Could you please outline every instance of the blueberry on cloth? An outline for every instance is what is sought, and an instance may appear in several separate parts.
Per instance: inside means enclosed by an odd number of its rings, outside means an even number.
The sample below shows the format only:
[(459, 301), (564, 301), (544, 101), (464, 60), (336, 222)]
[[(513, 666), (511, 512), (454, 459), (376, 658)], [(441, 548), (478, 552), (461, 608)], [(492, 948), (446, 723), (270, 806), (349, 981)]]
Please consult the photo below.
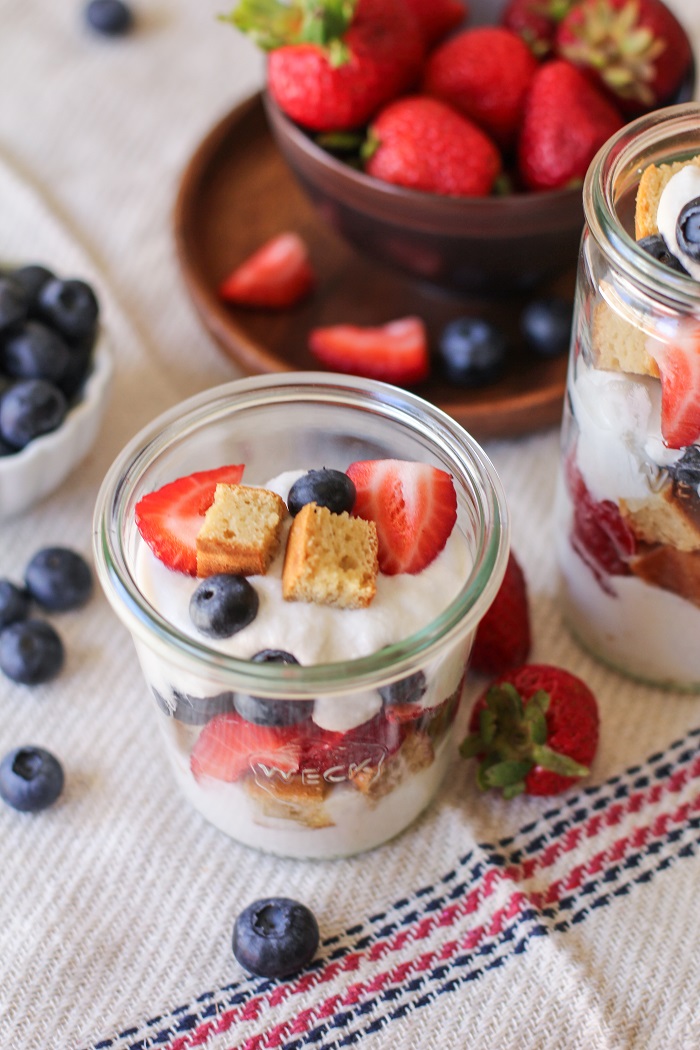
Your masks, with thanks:
[[(255, 724), (269, 726), (287, 726), (297, 724), (311, 718), (315, 702), (306, 700), (293, 700), (262, 698), (245, 694), (236, 694), (234, 698), (234, 710), (245, 720)], [(257, 663), (280, 663), (290, 665), (298, 665), (298, 660), (287, 651), (266, 649), (255, 654), (251, 659)]]
[(296, 973), (310, 963), (318, 947), (319, 931), (315, 917), (307, 906), (288, 898), (266, 898), (254, 902), (243, 910), (235, 920), (232, 943), (233, 953), (238, 962), (252, 974), (265, 977), (284, 977)]
[(352, 479), (344, 472), (329, 468), (315, 470), (311, 470), (299, 478), (293, 484), (288, 495), (287, 503), (290, 513), (294, 516), (307, 504), (313, 502), (328, 509), (334, 513), (350, 512), (355, 502), (356, 490)]
[(69, 349), (60, 335), (43, 323), (29, 320), (24, 322), (16, 331), (6, 337), (0, 356), (3, 370), (7, 375), (19, 379), (44, 379), (57, 384), (67, 370), (70, 360)]
[(403, 679), (380, 688), (379, 692), (385, 704), (402, 704), (418, 702), (427, 691), (427, 682), (423, 671), (418, 671)]
[(0, 579), (0, 630), (12, 623), (26, 619), (29, 613), (31, 603), (29, 594), (26, 590), (18, 587), (8, 579)]
[(686, 203), (680, 212), (676, 226), (676, 239), (681, 250), (694, 261), (700, 262), (700, 196)]
[(133, 16), (130, 8), (121, 0), (91, 0), (84, 9), (85, 19), (90, 28), (102, 34), (111, 36), (124, 34), (131, 28), (133, 21)]
[(682, 273), (687, 273), (685, 268), (675, 255), (670, 252), (664, 239), (660, 234), (656, 234), (640, 239), (637, 243), (641, 248), (659, 262), (668, 267)]
[(55, 277), (54, 273), (46, 267), (40, 264), (29, 264), (10, 271), (9, 275), (16, 283), (20, 284), (27, 294), (30, 306), (35, 302), (42, 288), (47, 282)]
[(189, 608), (191, 621), (200, 632), (212, 638), (227, 638), (238, 632), (252, 622), (257, 614), (259, 603), (257, 592), (245, 577), (234, 574), (217, 574), (203, 580), (191, 596)]
[(25, 319), (28, 313), (29, 297), (22, 285), (10, 276), (1, 276), (0, 281), (0, 331), (5, 331)]
[(215, 716), (224, 713), (231, 713), (234, 709), (233, 694), (228, 692), (206, 697), (199, 697), (183, 693), (174, 689), (165, 696), (152, 686), (153, 695), (159, 708), (167, 717), (171, 717), (184, 724), (193, 725), (204, 725)]
[(22, 684), (35, 685), (51, 680), (59, 673), (64, 661), (64, 649), (61, 639), (53, 627), (47, 622), (36, 619), (26, 619), (9, 625), (0, 631), (0, 669), (7, 677)]
[(65, 336), (71, 339), (80, 338), (94, 331), (99, 312), (98, 302), (92, 287), (86, 282), (80, 279), (66, 279), (54, 278), (43, 286), (38, 297), (38, 307), (41, 317)]
[(58, 387), (44, 379), (29, 379), (18, 381), (5, 391), (0, 398), (0, 439), (15, 449), (22, 449), (37, 437), (51, 432), (59, 427), (66, 416), (67, 406), (65, 397)]
[(523, 310), (520, 320), (521, 333), (528, 348), (542, 357), (556, 357), (568, 352), (570, 340), (573, 314), (573, 302), (559, 296), (545, 296), (531, 301)]
[(27, 745), (10, 750), (0, 762), (0, 797), (10, 806), (23, 812), (35, 812), (46, 808), (56, 801), (62, 791), (64, 784), (64, 775), (62, 767), (57, 758), (47, 750), (35, 746)]
[(482, 318), (466, 316), (448, 323), (442, 331), (438, 345), (438, 357), (443, 375), (449, 381), (462, 386), (479, 387), (497, 381), (504, 372), (508, 348), (506, 336), (497, 326)]
[(25, 584), (30, 594), (42, 607), (54, 611), (64, 611), (78, 608), (84, 605), (92, 594), (93, 582), (91, 569), (83, 557), (76, 551), (62, 547), (41, 548), (30, 560), (25, 571)]

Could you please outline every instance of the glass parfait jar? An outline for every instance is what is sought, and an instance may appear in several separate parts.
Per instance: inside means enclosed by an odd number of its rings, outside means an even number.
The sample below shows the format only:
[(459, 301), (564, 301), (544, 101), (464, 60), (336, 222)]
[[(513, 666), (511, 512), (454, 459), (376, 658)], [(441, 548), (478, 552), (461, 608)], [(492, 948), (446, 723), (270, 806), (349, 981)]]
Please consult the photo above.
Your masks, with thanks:
[(700, 688), (700, 282), (660, 262), (635, 241), (635, 207), (640, 178), (649, 166), (681, 165), (700, 155), (700, 106), (689, 104), (654, 112), (627, 125), (600, 150), (587, 172), (583, 193), (586, 222), (582, 240), (562, 432), (561, 466), (557, 490), (556, 527), (564, 619), (574, 635), (594, 656), (630, 676), (661, 686), (689, 690)]
[[(434, 797), (456, 751), (457, 719), (467, 663), (476, 627), (498, 591), (508, 556), (509, 527), (501, 484), (483, 451), (455, 421), (414, 395), (377, 382), (319, 373), (287, 374), (244, 379), (200, 394), (155, 420), (130, 443), (110, 469), (99, 494), (95, 514), (95, 561), (108, 600), (130, 631), (152, 699), (144, 719), (157, 718), (175, 778), (184, 795), (204, 817), (242, 844), (285, 856), (321, 858), (350, 855), (376, 846), (405, 829)], [(343, 470), (355, 460), (390, 458), (428, 463), (452, 474), (457, 497), (457, 521), (448, 545), (456, 543), (436, 577), (429, 574), (442, 555), (424, 570), (427, 589), (416, 578), (381, 577), (370, 609), (340, 609), (283, 600), (275, 562), (264, 576), (249, 577), (261, 598), (256, 620), (233, 638), (252, 650), (245, 658), (225, 640), (213, 640), (199, 635), (187, 618), (189, 595), (198, 581), (164, 566), (141, 539), (135, 520), (135, 505), (145, 495), (176, 479), (225, 464), (245, 464), (244, 485), (264, 485), (284, 472), (326, 467)], [(300, 657), (310, 635), (339, 637), (365, 638), (361, 655), (311, 663), (254, 662), (256, 651), (284, 650)], [(378, 601), (381, 615), (370, 627), (364, 617)], [(400, 583), (387, 606), (383, 596), (391, 579)], [(251, 629), (261, 632), (249, 644), (244, 637)]]

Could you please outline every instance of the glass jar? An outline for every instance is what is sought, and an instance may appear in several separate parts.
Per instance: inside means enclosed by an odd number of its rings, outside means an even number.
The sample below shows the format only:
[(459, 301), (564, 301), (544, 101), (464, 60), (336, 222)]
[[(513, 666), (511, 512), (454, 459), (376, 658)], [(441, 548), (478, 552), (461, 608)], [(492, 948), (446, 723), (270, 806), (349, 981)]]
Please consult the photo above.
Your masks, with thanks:
[[(129, 627), (151, 696), (151, 711), (144, 704), (145, 734), (154, 711), (182, 794), (210, 821), (239, 842), (283, 856), (333, 858), (375, 847), (405, 829), (435, 796), (448, 765), (456, 754), (456, 719), (475, 628), (496, 594), (508, 559), (509, 526), (500, 482), (483, 451), (458, 424), (420, 398), (384, 384), (317, 372), (248, 378), (200, 394), (155, 420), (122, 451), (102, 485), (95, 512), (95, 559), (103, 589), (120, 619)], [(244, 485), (263, 485), (283, 472), (324, 466), (344, 470), (353, 460), (394, 458), (433, 464), (451, 474), (457, 494), (457, 523), (448, 542), (457, 544), (433, 577), (441, 557), (387, 596), (386, 577), (368, 611), (283, 602), (273, 563), (266, 576), (249, 579), (261, 592), (259, 614), (251, 626), (267, 632), (264, 648), (292, 651), (313, 633), (365, 638), (361, 656), (305, 665), (256, 661), (233, 654), (228, 640), (213, 642), (195, 631), (187, 618), (190, 593), (199, 581), (166, 568), (142, 541), (135, 521), (135, 506), (142, 496), (193, 472), (229, 464), (245, 464)], [(385, 624), (368, 628), (362, 614), (370, 611), (376, 602)], [(246, 629), (234, 637), (244, 646)]]
[(630, 123), (606, 143), (589, 167), (583, 190), (586, 225), (582, 239), (562, 433), (561, 467), (557, 490), (556, 529), (564, 618), (575, 636), (594, 656), (630, 676), (660, 686), (688, 690), (700, 689), (700, 308), (700, 282), (659, 262), (635, 241), (635, 203), (641, 175), (651, 165), (686, 163), (700, 154), (700, 106), (689, 104), (660, 110)]

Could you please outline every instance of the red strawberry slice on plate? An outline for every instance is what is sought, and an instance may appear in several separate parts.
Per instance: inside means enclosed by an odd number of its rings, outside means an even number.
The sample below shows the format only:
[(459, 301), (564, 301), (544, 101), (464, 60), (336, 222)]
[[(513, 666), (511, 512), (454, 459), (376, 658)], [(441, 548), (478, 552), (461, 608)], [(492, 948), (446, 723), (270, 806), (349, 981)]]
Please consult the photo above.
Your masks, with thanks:
[(661, 426), (663, 439), (670, 448), (678, 449), (695, 444), (700, 440), (700, 332), (692, 332), (678, 338), (673, 344), (657, 344), (651, 351), (659, 367), (661, 382)]
[(353, 514), (366, 520), (374, 521), (377, 527), (379, 568), (384, 574), (417, 573), (429, 565), (445, 546), (455, 524), (457, 515), (457, 500), (454, 485), (450, 474), (429, 464), (390, 459), (358, 461), (350, 465), (346, 472), (357, 488)]
[(228, 275), (218, 287), (221, 299), (247, 307), (281, 309), (292, 306), (307, 296), (314, 287), (315, 279), (306, 244), (299, 235), (293, 232), (284, 232), (267, 241)]
[(302, 737), (297, 726), (286, 726), (276, 727), (259, 725), (246, 721), (235, 713), (228, 712), (214, 717), (203, 729), (193, 748), (190, 759), (190, 767), (196, 781), (205, 776), (227, 782), (237, 781), (246, 773), (259, 771), (264, 776), (293, 774), (299, 771), (302, 752)]
[(399, 384), (411, 384), (424, 380), (429, 374), (429, 359), (427, 335), (424, 322), (419, 317), (405, 317), (380, 326), (362, 326), (343, 324), (313, 329), (309, 337), (309, 347), (312, 354), (326, 366), (336, 371)]
[(244, 469), (244, 465), (228, 465), (182, 477), (143, 497), (137, 504), (135, 510), (136, 523), (141, 536), (158, 558), (171, 569), (195, 576), (197, 571), (196, 537), (201, 527), (204, 515), (213, 502), (217, 483), (234, 484), (240, 482)]

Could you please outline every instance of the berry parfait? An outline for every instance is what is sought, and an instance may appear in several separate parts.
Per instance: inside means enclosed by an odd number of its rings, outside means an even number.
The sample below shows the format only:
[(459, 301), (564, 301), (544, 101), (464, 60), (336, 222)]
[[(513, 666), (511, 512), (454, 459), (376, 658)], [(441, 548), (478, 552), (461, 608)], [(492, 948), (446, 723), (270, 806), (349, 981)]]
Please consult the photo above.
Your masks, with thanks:
[(131, 632), (178, 785), (200, 814), (242, 844), (281, 855), (312, 858), (347, 856), (376, 846), (404, 830), (432, 801), (456, 752), (458, 716), (467, 662), (477, 625), (496, 595), (507, 563), (509, 526), (501, 484), (483, 451), (453, 420), (415, 396), (378, 382), (316, 373), (245, 379), (202, 393), (155, 420), (120, 454), (103, 483), (95, 513), (95, 552), (98, 575), (113, 608)]

